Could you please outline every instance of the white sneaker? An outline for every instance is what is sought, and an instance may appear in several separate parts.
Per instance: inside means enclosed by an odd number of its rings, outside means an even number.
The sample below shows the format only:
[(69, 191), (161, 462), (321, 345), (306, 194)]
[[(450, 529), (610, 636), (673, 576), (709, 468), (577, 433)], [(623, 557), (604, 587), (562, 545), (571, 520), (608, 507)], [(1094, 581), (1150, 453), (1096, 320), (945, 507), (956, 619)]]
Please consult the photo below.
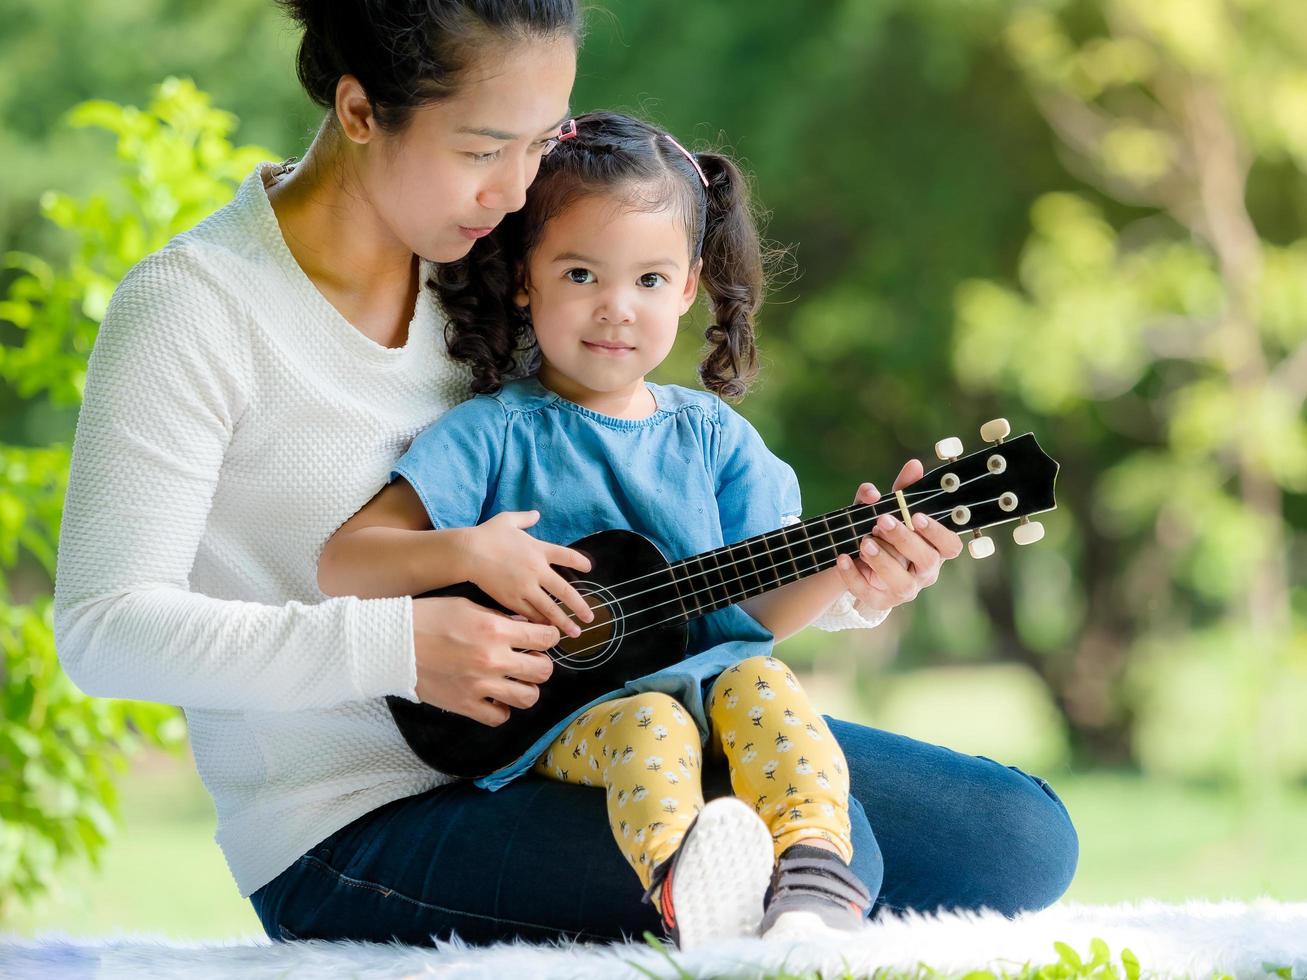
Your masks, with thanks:
[(756, 936), (763, 913), (763, 901), (773, 873), (774, 849), (769, 829), (752, 808), (735, 797), (721, 797), (705, 804), (671, 858), (668, 870), (660, 885), (663, 921), (673, 941), (681, 951), (699, 947), (716, 940)]

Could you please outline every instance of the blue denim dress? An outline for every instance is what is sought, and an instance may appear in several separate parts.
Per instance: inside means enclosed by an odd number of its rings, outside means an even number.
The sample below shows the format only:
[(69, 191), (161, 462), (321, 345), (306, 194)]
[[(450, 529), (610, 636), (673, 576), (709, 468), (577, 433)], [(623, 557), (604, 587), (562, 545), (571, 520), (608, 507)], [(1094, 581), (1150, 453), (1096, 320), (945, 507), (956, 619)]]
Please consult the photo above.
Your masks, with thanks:
[[(500, 512), (538, 510), (542, 518), (527, 532), (541, 540), (565, 545), (602, 529), (631, 529), (651, 539), (670, 562), (774, 529), (801, 510), (799, 487), (792, 468), (772, 454), (749, 422), (714, 395), (677, 386), (648, 385), (658, 407), (650, 417), (635, 420), (607, 417), (564, 399), (530, 378), (509, 383), (495, 395), (479, 395), (447, 412), (416, 438), (390, 474), (403, 477), (417, 492), (435, 529), (475, 526)], [(660, 690), (677, 699), (693, 715), (704, 739), (709, 729), (702, 696), (705, 686), (730, 664), (771, 651), (773, 635), (737, 605), (691, 621), (685, 659), (656, 673), (635, 679), (563, 718), (515, 761), (476, 783), (495, 790), (525, 772), (572, 719), (594, 704), (635, 693)]]

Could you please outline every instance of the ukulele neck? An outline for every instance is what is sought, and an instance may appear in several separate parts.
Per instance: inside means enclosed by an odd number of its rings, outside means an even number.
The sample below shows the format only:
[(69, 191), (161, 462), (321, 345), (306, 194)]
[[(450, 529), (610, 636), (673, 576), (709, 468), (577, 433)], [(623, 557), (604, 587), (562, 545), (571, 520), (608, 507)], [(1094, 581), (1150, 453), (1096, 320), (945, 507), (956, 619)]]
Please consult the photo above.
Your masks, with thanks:
[(892, 497), (874, 505), (856, 504), (670, 564), (672, 578), (688, 620), (728, 607), (835, 566), (839, 554), (855, 555), (862, 537), (870, 533), (879, 514), (895, 511), (898, 505)]

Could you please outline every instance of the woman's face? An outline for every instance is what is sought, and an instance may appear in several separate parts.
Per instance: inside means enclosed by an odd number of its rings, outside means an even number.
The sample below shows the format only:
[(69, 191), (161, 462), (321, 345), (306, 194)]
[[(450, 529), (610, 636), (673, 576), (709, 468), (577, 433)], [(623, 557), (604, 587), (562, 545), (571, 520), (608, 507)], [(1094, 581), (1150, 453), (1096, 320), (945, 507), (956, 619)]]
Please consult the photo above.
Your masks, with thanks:
[(426, 259), (444, 263), (460, 259), (508, 213), (522, 208), (526, 189), (536, 175), (542, 154), (566, 117), (576, 68), (576, 47), (571, 37), (532, 41), (497, 48), (471, 65), (456, 96), (415, 110), (404, 130), (370, 141), (359, 162), (362, 187), (383, 222), (410, 251)]

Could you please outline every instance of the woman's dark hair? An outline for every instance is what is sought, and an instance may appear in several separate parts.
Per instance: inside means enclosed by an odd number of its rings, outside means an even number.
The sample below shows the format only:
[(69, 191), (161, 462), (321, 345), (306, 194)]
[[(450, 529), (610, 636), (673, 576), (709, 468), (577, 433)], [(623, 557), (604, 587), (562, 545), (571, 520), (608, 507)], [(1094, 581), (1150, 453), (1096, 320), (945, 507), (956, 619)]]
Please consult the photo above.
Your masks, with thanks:
[(695, 153), (692, 160), (666, 133), (645, 122), (621, 114), (598, 112), (576, 118), (576, 136), (558, 142), (542, 162), (522, 210), (508, 215), (490, 235), (478, 240), (464, 260), (438, 266), (431, 284), (447, 314), (446, 338), (451, 357), (471, 365), (475, 392), (494, 392), (521, 368), (533, 373), (540, 365), (528, 313), (514, 303), (530, 253), (540, 239), (545, 224), (579, 200), (592, 195), (618, 194), (633, 208), (650, 211), (674, 210), (686, 229), (691, 264), (702, 257), (700, 281), (709, 298), (712, 320), (704, 334), (710, 345), (698, 370), (703, 386), (725, 398), (744, 395), (756, 374), (754, 317), (761, 303), (764, 281), (762, 248), (750, 204), (746, 178), (728, 157), (714, 152)]
[(568, 37), (580, 43), (580, 17), (574, 0), (277, 0), (304, 31), (298, 52), (297, 69), (302, 86), (315, 104), (331, 110), (339, 80), (346, 73), (358, 78), (368, 97), (375, 118), (384, 130), (402, 130), (415, 108), (451, 97), (457, 90), (463, 74), (486, 46), (535, 38)]

